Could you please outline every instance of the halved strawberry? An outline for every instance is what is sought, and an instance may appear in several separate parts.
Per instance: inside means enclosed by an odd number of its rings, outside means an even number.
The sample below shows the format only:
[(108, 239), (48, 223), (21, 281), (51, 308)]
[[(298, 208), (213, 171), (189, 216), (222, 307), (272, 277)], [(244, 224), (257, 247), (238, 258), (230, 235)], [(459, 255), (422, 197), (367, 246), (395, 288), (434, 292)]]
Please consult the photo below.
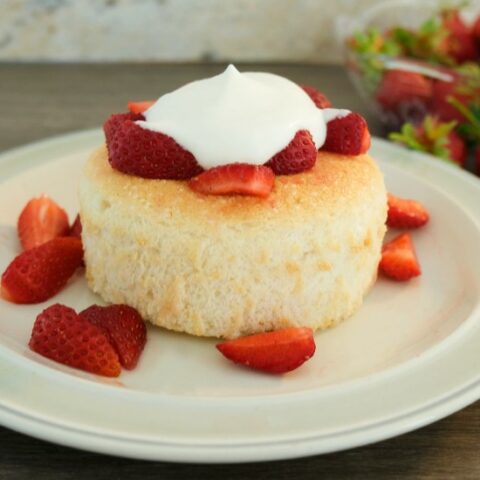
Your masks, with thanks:
[(23, 209), (18, 219), (17, 226), (18, 235), (24, 251), (41, 245), (54, 238), (68, 234), (69, 226), (68, 216), (64, 209), (47, 196), (43, 195), (39, 197), (31, 199)]
[(387, 225), (390, 227), (402, 229), (413, 229), (418, 228), (426, 224), (429, 219), (429, 213), (422, 204), (414, 200), (400, 198), (388, 193), (388, 210)]
[(191, 179), (188, 184), (190, 188), (196, 192), (203, 194), (218, 195), (224, 195), (237, 194), (264, 197), (268, 196), (273, 188), (275, 176), (272, 170), (269, 167), (238, 163), (212, 168)]
[(385, 72), (376, 93), (376, 98), (380, 105), (388, 110), (394, 109), (401, 104), (415, 100), (421, 100), (426, 102), (432, 95), (432, 81), (419, 73), (393, 69)]
[(127, 119), (120, 122), (111, 136), (107, 135), (107, 129), (105, 128), (110, 165), (115, 169), (124, 173), (152, 179), (189, 179), (203, 171), (193, 155), (178, 144), (172, 137), (140, 127), (133, 121)]
[(144, 348), (146, 341), (146, 326), (139, 313), (132, 307), (125, 305), (114, 305), (103, 307), (97, 305), (93, 305), (80, 313), (79, 316), (85, 319), (104, 330), (111, 343), (118, 355), (122, 366), (128, 369), (133, 369), (136, 365), (140, 355)]
[(331, 108), (332, 104), (328, 98), (322, 93), (313, 87), (308, 85), (299, 85), (309, 96), (318, 108), (322, 109), (327, 108)]
[(336, 118), (327, 123), (327, 133), (324, 145), (319, 150), (346, 155), (359, 155), (367, 152), (370, 146), (371, 139), (367, 123), (361, 115), (352, 112), (344, 117)]
[(81, 239), (82, 230), (82, 226), (81, 221), (79, 214), (78, 213), (70, 229), (69, 236), (75, 237)]
[(139, 101), (135, 102), (131, 101), (128, 102), (128, 110), (132, 113), (137, 114), (141, 114), (146, 110), (152, 106), (155, 102), (154, 100), (148, 100), (146, 101)]
[(383, 246), (381, 260), (379, 266), (380, 270), (388, 277), (398, 281), (406, 281), (421, 274), (421, 269), (417, 259), (413, 243), (409, 234), (405, 233), (400, 235)]
[(287, 175), (294, 174), (311, 169), (315, 164), (317, 156), (317, 150), (310, 133), (306, 130), (302, 130), (297, 132), (291, 142), (281, 151), (272, 157), (265, 165), (271, 168), (276, 175)]
[(92, 324), (85, 319), (77, 315), (73, 309), (60, 304), (56, 304), (47, 308), (36, 318), (29, 343), (30, 349), (43, 356), (65, 365), (96, 374), (111, 377), (117, 377), (121, 371), (119, 359), (107, 336), (102, 329)]
[(2, 275), (1, 284), (3, 298), (14, 303), (25, 304), (38, 303), (49, 299), (64, 287), (77, 268), (82, 265), (83, 257), (82, 242), (76, 237), (58, 237), (44, 244), (24, 252), (13, 260)]
[(308, 328), (293, 327), (271, 332), (252, 335), (220, 343), (216, 347), (225, 357), (234, 362), (254, 369), (276, 374), (286, 373), (297, 368), (313, 356), (316, 348), (312, 329)]

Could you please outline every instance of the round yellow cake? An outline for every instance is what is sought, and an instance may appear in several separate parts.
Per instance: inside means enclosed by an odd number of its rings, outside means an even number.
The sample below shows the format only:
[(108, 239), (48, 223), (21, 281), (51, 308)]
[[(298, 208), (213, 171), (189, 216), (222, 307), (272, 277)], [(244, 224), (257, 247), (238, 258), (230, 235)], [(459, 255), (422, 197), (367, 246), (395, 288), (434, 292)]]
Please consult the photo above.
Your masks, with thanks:
[(110, 167), (106, 147), (101, 147), (92, 154), (81, 177), (79, 193), (87, 278), (90, 288), (108, 302), (127, 304), (137, 309), (145, 319), (158, 326), (195, 335), (229, 338), (292, 326), (306, 326), (316, 329), (327, 328), (352, 315), (360, 306), (363, 298), (376, 278), (387, 213), (386, 192), (382, 175), (372, 158), (367, 155), (348, 156), (319, 152), (315, 167), (309, 171), (294, 175), (276, 177), (273, 192), (265, 199), (247, 196), (210, 196), (194, 193), (185, 181), (151, 180), (123, 174)]

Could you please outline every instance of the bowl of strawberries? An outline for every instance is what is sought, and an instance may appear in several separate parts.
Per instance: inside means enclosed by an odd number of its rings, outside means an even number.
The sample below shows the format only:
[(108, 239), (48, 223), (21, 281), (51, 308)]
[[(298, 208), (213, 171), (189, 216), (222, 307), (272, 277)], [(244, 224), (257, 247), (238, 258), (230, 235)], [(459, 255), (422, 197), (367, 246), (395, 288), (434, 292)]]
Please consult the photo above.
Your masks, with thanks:
[(480, 175), (480, 2), (442, 8), (437, 1), (414, 2), (410, 0), (397, 0), (382, 3), (364, 12), (362, 16), (349, 23), (346, 38), (346, 58), (348, 71), (355, 86), (381, 121), (389, 138), (410, 148), (430, 153)]

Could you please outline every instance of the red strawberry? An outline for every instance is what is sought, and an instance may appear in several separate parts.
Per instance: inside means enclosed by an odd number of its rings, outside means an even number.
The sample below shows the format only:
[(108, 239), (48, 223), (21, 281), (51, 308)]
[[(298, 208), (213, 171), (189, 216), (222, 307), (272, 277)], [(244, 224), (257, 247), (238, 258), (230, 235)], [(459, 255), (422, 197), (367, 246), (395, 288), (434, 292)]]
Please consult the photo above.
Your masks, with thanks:
[(125, 120), (120, 124), (111, 138), (107, 140), (109, 160), (113, 168), (124, 173), (152, 179), (188, 179), (199, 174), (203, 170), (190, 152), (182, 148), (173, 138), (163, 134), (142, 128), (131, 120)]
[(461, 136), (454, 131), (451, 131), (447, 137), (447, 141), (445, 145), (449, 152), (449, 158), (460, 166), (464, 167), (468, 152), (465, 142)]
[(114, 305), (103, 307), (97, 305), (93, 305), (80, 313), (80, 317), (101, 328), (105, 333), (118, 355), (122, 366), (128, 369), (133, 369), (136, 365), (146, 342), (146, 326), (138, 312), (132, 307), (125, 305)]
[(469, 61), (475, 61), (479, 53), (474, 35), (473, 29), (469, 28), (464, 22), (461, 17), (458, 9), (447, 9), (442, 12), (443, 25), (449, 33), (446, 42), (447, 50), (448, 54), (452, 57), (459, 63), (463, 63)]
[(305, 130), (302, 130), (297, 132), (292, 141), (281, 151), (272, 157), (265, 165), (271, 168), (276, 175), (287, 175), (297, 173), (311, 169), (315, 164), (317, 156), (317, 149), (309, 132)]
[(347, 155), (359, 155), (367, 152), (370, 146), (371, 139), (367, 124), (364, 118), (360, 115), (356, 113), (351, 113), (346, 116), (341, 118), (337, 118), (327, 123), (327, 133), (325, 142), (321, 149), (325, 151)]
[(427, 78), (420, 74), (401, 70), (389, 70), (384, 74), (376, 93), (376, 98), (380, 105), (388, 110), (394, 109), (401, 104), (410, 102), (413, 100), (420, 100), (424, 102), (428, 101), (432, 94), (432, 82)]
[(77, 315), (73, 309), (56, 303), (43, 311), (37, 318), (34, 324), (29, 345), (30, 349), (44, 356), (62, 364), (96, 374), (112, 377), (117, 377), (120, 373), (121, 369), (118, 357), (103, 330)]
[(132, 101), (128, 102), (128, 109), (131, 113), (136, 114), (141, 114), (146, 110), (152, 106), (155, 102), (154, 100), (149, 100), (147, 101), (142, 101), (134, 102)]
[(105, 122), (103, 126), (104, 131), (106, 139), (107, 147), (112, 141), (114, 135), (118, 129), (125, 121), (130, 120), (130, 121), (145, 120), (142, 114), (136, 114), (129, 112), (128, 113), (112, 114)]
[(468, 105), (472, 99), (472, 95), (467, 94), (463, 91), (460, 77), (455, 77), (450, 81), (435, 81), (433, 85), (431, 108), (436, 117), (443, 121), (450, 121), (455, 120), (461, 123), (465, 121), (464, 115), (454, 106), (449, 101), (450, 96), (454, 98), (464, 105)]
[(79, 214), (78, 213), (70, 229), (69, 236), (75, 237), (81, 239), (82, 229), (82, 225)]
[(382, 255), (379, 267), (382, 272), (388, 277), (398, 281), (406, 281), (421, 274), (421, 271), (410, 235), (406, 233), (397, 237), (385, 245), (382, 250)]
[(316, 348), (313, 336), (313, 331), (309, 328), (300, 328), (288, 328), (272, 332), (259, 334), (243, 337), (218, 344), (217, 349), (227, 358), (234, 362), (254, 369), (276, 374), (286, 373), (297, 368), (313, 356)]
[(17, 225), (17, 229), (19, 238), (24, 250), (27, 250), (43, 244), (56, 237), (66, 235), (69, 229), (69, 225), (67, 213), (49, 197), (42, 195), (41, 197), (30, 200), (20, 214)]
[(189, 187), (200, 194), (223, 195), (237, 194), (263, 197), (267, 197), (273, 188), (275, 176), (272, 170), (269, 167), (238, 163), (212, 168), (189, 180)]
[(388, 194), (388, 212), (387, 225), (390, 227), (404, 229), (412, 229), (420, 227), (426, 224), (429, 219), (429, 214), (423, 205), (416, 201), (412, 200), (404, 199)]
[(308, 85), (299, 85), (305, 91), (319, 109), (329, 108), (333, 105), (328, 98), (324, 94), (320, 92), (315, 88)]
[(474, 23), (472, 27), (472, 31), (473, 35), (477, 42), (478, 47), (480, 48), (480, 15), (479, 15)]
[(82, 242), (74, 237), (58, 237), (42, 245), (26, 251), (19, 255), (12, 261), (3, 274), (1, 279), (2, 295), (5, 299), (14, 303), (25, 304), (38, 303), (49, 299), (64, 287), (77, 268), (82, 264), (83, 258)]

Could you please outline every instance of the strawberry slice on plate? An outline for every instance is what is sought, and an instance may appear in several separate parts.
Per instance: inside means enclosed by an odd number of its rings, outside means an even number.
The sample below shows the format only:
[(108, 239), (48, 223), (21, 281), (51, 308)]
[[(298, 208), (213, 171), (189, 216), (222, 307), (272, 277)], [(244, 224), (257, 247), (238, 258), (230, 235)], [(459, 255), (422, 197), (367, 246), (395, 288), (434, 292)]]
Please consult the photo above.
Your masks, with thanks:
[(302, 130), (297, 132), (291, 142), (281, 151), (272, 157), (265, 165), (271, 168), (276, 175), (287, 175), (294, 174), (311, 169), (315, 164), (317, 156), (317, 150), (310, 133), (306, 130)]
[(149, 100), (145, 101), (132, 101), (128, 102), (128, 110), (132, 113), (137, 114), (141, 114), (153, 105), (156, 102), (153, 100)]
[(333, 119), (327, 123), (327, 132), (325, 142), (320, 150), (346, 155), (359, 155), (367, 152), (370, 147), (371, 139), (367, 123), (363, 117), (356, 113), (352, 112), (345, 116)]
[(21, 243), (24, 250), (28, 250), (43, 244), (56, 237), (67, 235), (69, 228), (69, 223), (68, 216), (64, 209), (47, 196), (43, 195), (39, 197), (31, 199), (26, 205), (22, 211), (18, 219), (17, 226), (18, 235)]
[(134, 369), (146, 343), (146, 326), (140, 314), (133, 308), (127, 305), (112, 305), (105, 307), (94, 305), (79, 313), (79, 316), (102, 329), (109, 339), (112, 345), (118, 354), (121, 365), (127, 369)]
[(235, 194), (265, 197), (272, 191), (274, 184), (275, 176), (273, 172), (269, 167), (238, 163), (212, 168), (191, 179), (188, 184), (191, 189), (198, 193), (214, 195), (226, 195)]
[(239, 338), (221, 343), (215, 347), (227, 358), (235, 363), (243, 365), (253, 369), (275, 374), (285, 373), (296, 369), (313, 356), (316, 348), (312, 329), (308, 328), (293, 327), (272, 332), (257, 334)]
[(122, 372), (118, 356), (104, 331), (80, 316), (72, 309), (63, 305), (56, 304), (49, 307), (38, 315), (33, 327), (29, 344), (30, 349), (43, 356), (62, 364), (96, 374), (111, 377), (116, 377)]
[(390, 227), (402, 229), (413, 229), (421, 227), (427, 223), (429, 219), (429, 214), (425, 207), (420, 202), (413, 200), (400, 198), (388, 193), (388, 210), (387, 225)]
[(406, 281), (421, 274), (421, 269), (417, 258), (412, 240), (410, 235), (406, 233), (400, 235), (383, 246), (381, 260), (379, 266), (380, 270), (389, 278), (399, 281)]
[(24, 252), (19, 255), (12, 261), (1, 277), (2, 297), (11, 302), (21, 304), (29, 304), (42, 302), (52, 297), (63, 288), (75, 271), (83, 263), (83, 253), (82, 242), (76, 237), (58, 237), (44, 244)]

